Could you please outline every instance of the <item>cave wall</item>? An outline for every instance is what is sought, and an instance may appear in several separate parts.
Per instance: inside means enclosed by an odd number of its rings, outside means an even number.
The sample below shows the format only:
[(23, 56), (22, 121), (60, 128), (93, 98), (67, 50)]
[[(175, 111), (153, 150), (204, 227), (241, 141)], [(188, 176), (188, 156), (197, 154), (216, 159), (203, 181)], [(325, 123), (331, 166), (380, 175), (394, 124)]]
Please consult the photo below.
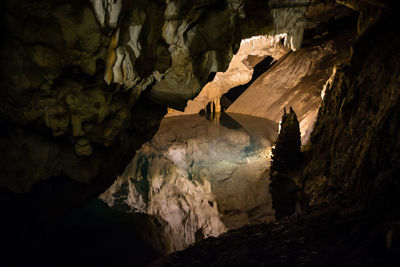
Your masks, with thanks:
[(322, 107), (319, 111), (316, 126), (311, 138), (312, 144), (307, 166), (303, 169), (303, 173), (297, 181), (308, 195), (310, 204), (317, 205), (324, 203), (339, 203), (343, 205), (365, 204), (376, 207), (381, 212), (398, 207), (399, 177), (400, 166), (399, 151), (400, 137), (399, 132), (400, 108), (399, 79), (400, 69), (399, 30), (390, 26), (399, 20), (394, 13), (386, 9), (384, 14), (377, 24), (365, 31), (353, 47), (353, 52), (348, 61), (338, 66), (334, 79), (327, 89)]
[(0, 187), (19, 193), (27, 192), (38, 182), (55, 178), (89, 184), (102, 179), (104, 189), (124, 168), (136, 149), (146, 140), (151, 138), (168, 106), (182, 108), (188, 100), (197, 94), (213, 72), (225, 70), (233, 54), (239, 48), (240, 38), (237, 29), (238, 19), (244, 17), (242, 1), (159, 1), (72, 1), (60, 0), (47, 2), (37, 0), (33, 1), (5, 1), (1, 3), (3, 41), (1, 45), (1, 61), (4, 67), (1, 72), (1, 101), (0, 116), (2, 129), (0, 146), (4, 154), (0, 161)]

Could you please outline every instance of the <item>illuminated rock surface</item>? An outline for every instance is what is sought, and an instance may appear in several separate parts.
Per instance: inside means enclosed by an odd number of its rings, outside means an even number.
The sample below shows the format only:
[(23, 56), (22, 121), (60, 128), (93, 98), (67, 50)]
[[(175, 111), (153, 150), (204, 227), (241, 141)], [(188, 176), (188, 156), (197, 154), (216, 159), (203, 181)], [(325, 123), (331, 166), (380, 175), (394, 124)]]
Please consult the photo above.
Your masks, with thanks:
[(277, 125), (267, 120), (240, 115), (232, 118), (226, 117), (221, 118), (221, 124), (217, 125), (198, 115), (170, 117), (163, 120), (157, 133), (150, 142), (144, 144), (124, 173), (100, 198), (115, 209), (136, 213), (144, 213), (157, 217), (163, 225), (167, 251), (171, 252), (184, 249), (193, 243), (209, 236), (217, 236), (229, 229), (235, 229), (244, 225), (272, 221), (274, 216), (268, 191), (267, 171), (270, 163), (271, 146), (276, 137)]
[(321, 93), (327, 80), (331, 76), (334, 65), (346, 59), (350, 52), (349, 46), (344, 44), (343, 41), (351, 42), (349, 32), (344, 32), (328, 41), (318, 42), (293, 52), (282, 58), (273, 66), (253, 83), (249, 87), (227, 110), (227, 112), (245, 114), (253, 116), (261, 117), (272, 120), (278, 123), (280, 121), (284, 107), (292, 106), (299, 118), (302, 136), (302, 143), (304, 144), (308, 141), (316, 119), (318, 110), (322, 102)]

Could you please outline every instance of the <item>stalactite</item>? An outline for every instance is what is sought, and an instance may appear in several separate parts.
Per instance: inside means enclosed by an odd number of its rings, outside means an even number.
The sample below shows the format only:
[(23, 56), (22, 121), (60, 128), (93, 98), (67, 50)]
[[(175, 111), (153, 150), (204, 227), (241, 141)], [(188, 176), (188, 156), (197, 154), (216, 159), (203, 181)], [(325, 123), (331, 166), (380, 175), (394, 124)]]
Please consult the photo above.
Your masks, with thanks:
[(250, 38), (244, 39), (241, 42), (241, 46), (248, 44), (252, 45), (251, 46), (250, 53), (255, 51), (259, 51), (266, 47), (266, 43), (269, 43), (270, 48), (271, 47), (276, 47), (280, 43), (281, 39), (284, 39), (286, 43), (287, 35), (287, 33), (279, 33), (281, 34), (269, 35), (264, 35), (254, 36)]
[(220, 114), (221, 110), (220, 99), (221, 98), (217, 97), (213, 100), (214, 108), (214, 118), (213, 120), (214, 124), (219, 125), (220, 121)]
[[(274, 28), (275, 26), (274, 35), (285, 33), (288, 35), (285, 39), (285, 45), (289, 47), (294, 51), (299, 49), (301, 46), (305, 24), (306, 23), (305, 14), (307, 11), (308, 7), (307, 5), (312, 1), (306, 0), (296, 0), (291, 2), (292, 7), (278, 8), (273, 8), (271, 12), (274, 19)], [(278, 6), (285, 6), (286, 1), (274, 0), (270, 2), (271, 7)]]

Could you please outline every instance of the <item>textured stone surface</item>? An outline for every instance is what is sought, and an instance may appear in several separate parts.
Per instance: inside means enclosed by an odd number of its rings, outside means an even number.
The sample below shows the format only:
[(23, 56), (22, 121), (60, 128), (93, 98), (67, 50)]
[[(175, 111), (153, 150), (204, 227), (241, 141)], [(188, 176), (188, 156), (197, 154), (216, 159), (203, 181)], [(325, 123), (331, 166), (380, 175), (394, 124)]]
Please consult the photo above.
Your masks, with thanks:
[[(205, 108), (207, 104), (214, 101), (217, 107), (222, 95), (232, 88), (236, 86), (245, 84), (250, 81), (253, 73), (254, 62), (250, 63), (255, 55), (260, 61), (267, 56), (271, 56), (276, 60), (280, 59), (290, 49), (294, 51), (300, 48), (306, 23), (305, 15), (308, 8), (308, 2), (301, 0), (292, 1), (288, 3), (284, 1), (274, 0), (264, 5), (250, 1), (246, 1), (245, 11), (247, 10), (249, 14), (240, 25), (242, 36), (252, 38), (243, 39), (239, 50), (235, 55), (232, 60), (227, 71), (217, 73), (212, 82), (208, 83), (197, 97), (188, 103), (183, 113), (176, 111), (169, 113), (170, 116), (188, 114), (194, 114)], [(260, 12), (264, 12), (261, 19), (257, 17)], [(255, 22), (255, 16), (259, 21)]]
[(232, 55), (237, 49), (238, 33), (234, 34), (238, 18), (244, 18), (242, 1), (238, 0), (219, 2), (213, 0), (196, 3), (181, 1), (154, 2), (149, 5), (144, 1), (137, 1), (133, 3), (118, 1), (114, 3), (104, 0), (91, 1), (99, 21), (104, 26), (108, 25), (113, 29), (113, 41), (109, 47), (104, 78), (107, 83), (117, 83), (126, 90), (133, 88), (143, 91), (151, 87), (149, 98), (161, 104), (181, 109), (185, 106), (187, 100), (195, 96), (208, 79), (210, 73), (225, 69)]

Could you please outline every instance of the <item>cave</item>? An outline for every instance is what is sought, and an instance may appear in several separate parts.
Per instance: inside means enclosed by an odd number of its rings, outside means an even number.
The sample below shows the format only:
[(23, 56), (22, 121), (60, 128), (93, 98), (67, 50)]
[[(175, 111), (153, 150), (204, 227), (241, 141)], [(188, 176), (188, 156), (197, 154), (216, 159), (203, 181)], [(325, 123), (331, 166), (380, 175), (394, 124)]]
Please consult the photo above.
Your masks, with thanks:
[(1, 23), (0, 136), (0, 266), (400, 266), (400, 40), (396, 0), (208, 0), (202, 1), (162, 0), (3, 0), (0, 4)]

